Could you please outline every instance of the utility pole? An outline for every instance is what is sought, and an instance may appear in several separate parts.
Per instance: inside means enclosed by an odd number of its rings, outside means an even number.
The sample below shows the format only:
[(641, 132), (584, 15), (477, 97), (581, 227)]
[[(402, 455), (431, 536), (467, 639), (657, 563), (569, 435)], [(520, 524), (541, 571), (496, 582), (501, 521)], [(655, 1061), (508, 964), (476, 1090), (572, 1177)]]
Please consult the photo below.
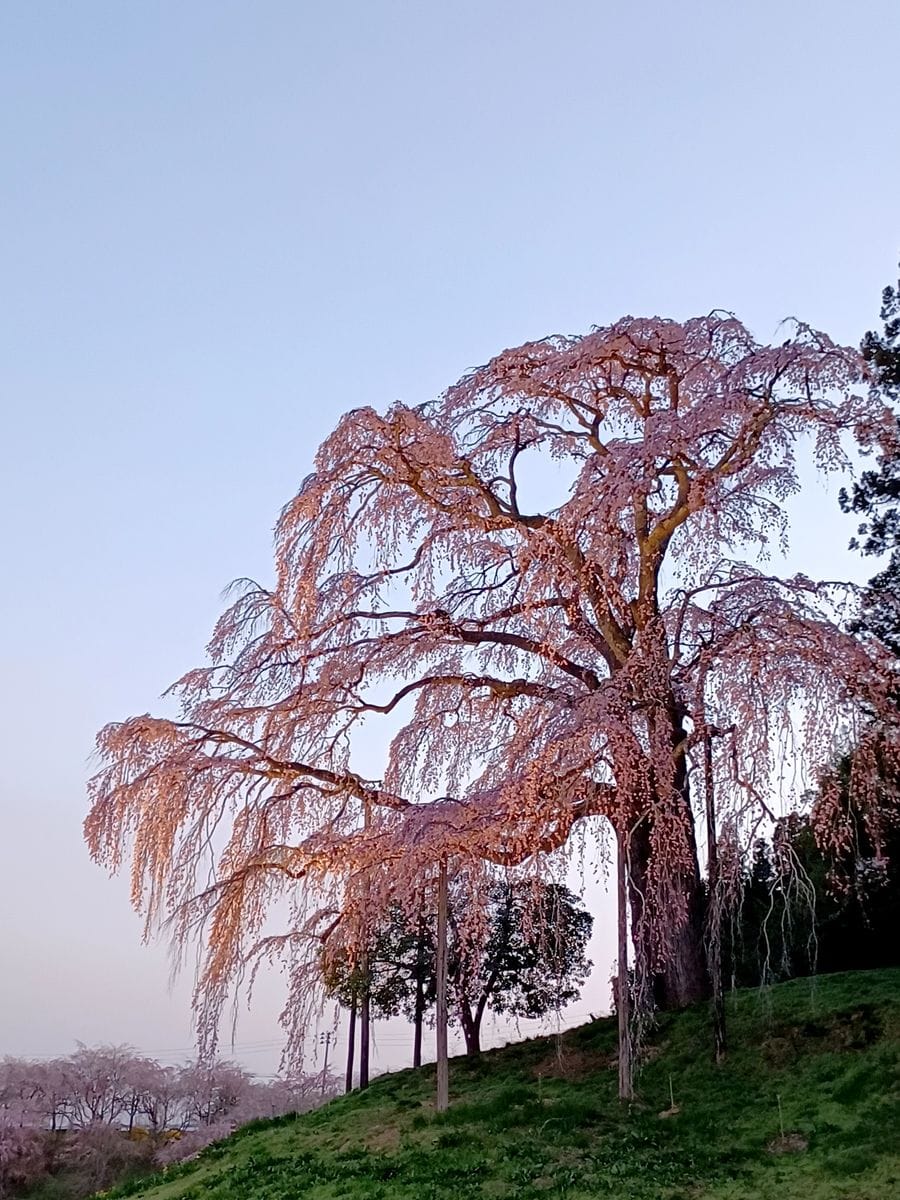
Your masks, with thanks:
[(321, 1087), (321, 1096), (324, 1098), (326, 1087), (328, 1059), (329, 1049), (333, 1035), (330, 1030), (320, 1034), (320, 1041), (325, 1047)]

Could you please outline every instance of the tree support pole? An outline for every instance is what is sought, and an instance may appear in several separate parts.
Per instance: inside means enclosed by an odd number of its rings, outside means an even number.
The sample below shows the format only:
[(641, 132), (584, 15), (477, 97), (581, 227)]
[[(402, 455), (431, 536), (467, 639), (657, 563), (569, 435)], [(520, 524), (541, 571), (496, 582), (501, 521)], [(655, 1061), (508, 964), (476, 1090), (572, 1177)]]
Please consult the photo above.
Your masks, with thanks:
[(355, 1041), (357, 1010), (357, 999), (354, 992), (351, 1002), (349, 1021), (348, 1039), (347, 1060), (345, 1082), (345, 1092), (349, 1093), (353, 1088), (353, 1073), (355, 1050)]
[(436, 977), (436, 1039), (437, 1079), (436, 1112), (448, 1111), (449, 1103), (448, 1022), (447, 986), (448, 964), (447, 933), (448, 917), (447, 859), (442, 859), (439, 867), (438, 886)]
[[(370, 965), (368, 953), (368, 929), (366, 929), (366, 941), (364, 951), (360, 958), (360, 968), (362, 983), (360, 1002), (360, 1053), (359, 1086), (361, 1090), (367, 1088), (369, 1083), (370, 1051), (370, 1026), (371, 1022), (370, 1003)], [(370, 812), (368, 803), (365, 803), (363, 813), (363, 825), (364, 831), (368, 829), (370, 822)]]
[(632, 1044), (630, 1014), (630, 992), (628, 974), (628, 919), (627, 896), (627, 858), (626, 833), (623, 829), (616, 832), (617, 856), (617, 908), (618, 964), (616, 1005), (618, 1022), (618, 1092), (620, 1100), (633, 1100), (633, 1086)]
[(708, 938), (708, 965), (712, 988), (712, 1008), (714, 1043), (714, 1056), (717, 1063), (723, 1062), (727, 1053), (726, 1025), (721, 960), (721, 938), (718, 889), (719, 885), (719, 873), (711, 731), (707, 726), (704, 738), (704, 780), (707, 844), (708, 902), (707, 920)]
[(370, 995), (369, 962), (368, 955), (364, 954), (361, 958), (362, 975), (363, 979), (360, 1003), (360, 1052), (359, 1085), (360, 1089), (367, 1089), (369, 1082), (370, 1038)]

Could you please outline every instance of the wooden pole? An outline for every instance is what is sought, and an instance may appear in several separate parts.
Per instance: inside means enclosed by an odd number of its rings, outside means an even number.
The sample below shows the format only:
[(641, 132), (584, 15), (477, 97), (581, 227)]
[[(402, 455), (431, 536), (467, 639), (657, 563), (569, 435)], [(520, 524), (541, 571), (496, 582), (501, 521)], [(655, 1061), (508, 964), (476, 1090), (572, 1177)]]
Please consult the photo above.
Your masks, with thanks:
[(711, 733), (707, 726), (704, 738), (704, 779), (707, 845), (708, 900), (707, 927), (709, 931), (708, 948), (708, 965), (712, 988), (712, 1007), (715, 1062), (720, 1063), (725, 1060), (727, 1050), (726, 1023), (721, 958), (721, 942), (720, 917), (716, 909), (719, 902), (718, 892), (719, 872)]
[(424, 983), (420, 973), (416, 980), (416, 989), (414, 1019), (413, 1068), (419, 1068), (422, 1064), (422, 1041), (425, 1005), (424, 988)]
[(351, 1000), (348, 1037), (348, 1044), (345, 1083), (345, 1092), (349, 1093), (353, 1088), (353, 1074), (355, 1050), (355, 1041), (357, 1010), (357, 1000), (355, 992)]
[(627, 835), (624, 828), (616, 832), (617, 854), (617, 907), (618, 963), (616, 1006), (618, 1023), (618, 1093), (620, 1100), (630, 1100), (634, 1098), (630, 1006), (630, 993), (628, 972), (627, 851), (626, 841)]
[[(361, 989), (360, 1004), (360, 1051), (359, 1086), (361, 1090), (367, 1088), (369, 1083), (370, 1053), (370, 1026), (371, 1022), (370, 1003), (370, 967), (368, 951), (368, 932), (360, 960)], [(368, 829), (370, 822), (370, 811), (368, 803), (365, 803), (363, 812), (364, 830)]]
[(449, 1074), (447, 1029), (448, 1023), (447, 985), (448, 963), (447, 939), (448, 907), (447, 862), (444, 858), (440, 863), (438, 883), (437, 943), (436, 966), (437, 995), (436, 1000), (436, 1037), (437, 1081), (436, 1112), (445, 1112), (449, 1106)]
[(370, 1005), (369, 966), (368, 955), (363, 955), (361, 959), (362, 981), (362, 989), (360, 1003), (360, 1051), (359, 1084), (360, 1089), (368, 1088), (369, 1080), (370, 1052)]

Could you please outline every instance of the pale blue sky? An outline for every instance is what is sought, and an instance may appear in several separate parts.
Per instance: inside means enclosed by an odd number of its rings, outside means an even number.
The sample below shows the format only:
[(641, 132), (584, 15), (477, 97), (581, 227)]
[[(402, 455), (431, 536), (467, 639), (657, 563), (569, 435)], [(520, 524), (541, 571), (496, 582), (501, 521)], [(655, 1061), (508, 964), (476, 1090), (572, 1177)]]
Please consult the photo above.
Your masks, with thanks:
[[(0, 399), (4, 408), (0, 528), (5, 585), (0, 593), (0, 791), (4, 815), (0, 870), (4, 981), (0, 994), (0, 1053), (69, 1051), (74, 1039), (128, 1041), (150, 1050), (190, 1045), (184, 988), (167, 997), (164, 953), (141, 948), (123, 888), (91, 866), (79, 838), (92, 734), (106, 720), (149, 709), (164, 686), (199, 659), (225, 584), (236, 574), (266, 575), (271, 524), (308, 469), (315, 446), (345, 408), (425, 399), (500, 348), (553, 331), (575, 332), (630, 312), (684, 316), (726, 306), (767, 338), (792, 313), (852, 343), (875, 322), (879, 292), (894, 276), (899, 241), (900, 148), (895, 119), (900, 10), (895, 0), (614, 5), (602, 3), (278, 3), (7, 0), (0, 8)], [(841, 551), (849, 532), (820, 494), (805, 502), (801, 541), (807, 569), (834, 576), (861, 569)], [(239, 1042), (276, 1039), (271, 1003), (241, 1023)], [(590, 1004), (606, 1002), (606, 961)]]

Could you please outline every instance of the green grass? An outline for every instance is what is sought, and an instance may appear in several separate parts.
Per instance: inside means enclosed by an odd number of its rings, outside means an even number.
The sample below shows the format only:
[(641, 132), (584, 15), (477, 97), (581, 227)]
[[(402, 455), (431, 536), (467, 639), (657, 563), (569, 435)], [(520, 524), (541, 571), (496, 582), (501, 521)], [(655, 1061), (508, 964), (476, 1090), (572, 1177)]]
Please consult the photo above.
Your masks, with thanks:
[[(485, 1197), (552, 1200), (608, 1197), (634, 1200), (885, 1200), (900, 1198), (900, 970), (795, 980), (764, 993), (740, 992), (728, 999), (730, 1058), (721, 1068), (711, 1063), (708, 1013), (699, 1009), (662, 1017), (649, 1039), (648, 1060), (638, 1080), (639, 1100), (628, 1108), (616, 1101), (615, 1032), (612, 1020), (597, 1021), (556, 1038), (535, 1039), (451, 1064), (451, 1109), (442, 1117), (433, 1111), (434, 1067), (381, 1077), (364, 1093), (354, 1093), (307, 1115), (254, 1124), (154, 1180), (109, 1194), (165, 1200), (469, 1200)], [(668, 1116), (670, 1076), (678, 1113)]]

